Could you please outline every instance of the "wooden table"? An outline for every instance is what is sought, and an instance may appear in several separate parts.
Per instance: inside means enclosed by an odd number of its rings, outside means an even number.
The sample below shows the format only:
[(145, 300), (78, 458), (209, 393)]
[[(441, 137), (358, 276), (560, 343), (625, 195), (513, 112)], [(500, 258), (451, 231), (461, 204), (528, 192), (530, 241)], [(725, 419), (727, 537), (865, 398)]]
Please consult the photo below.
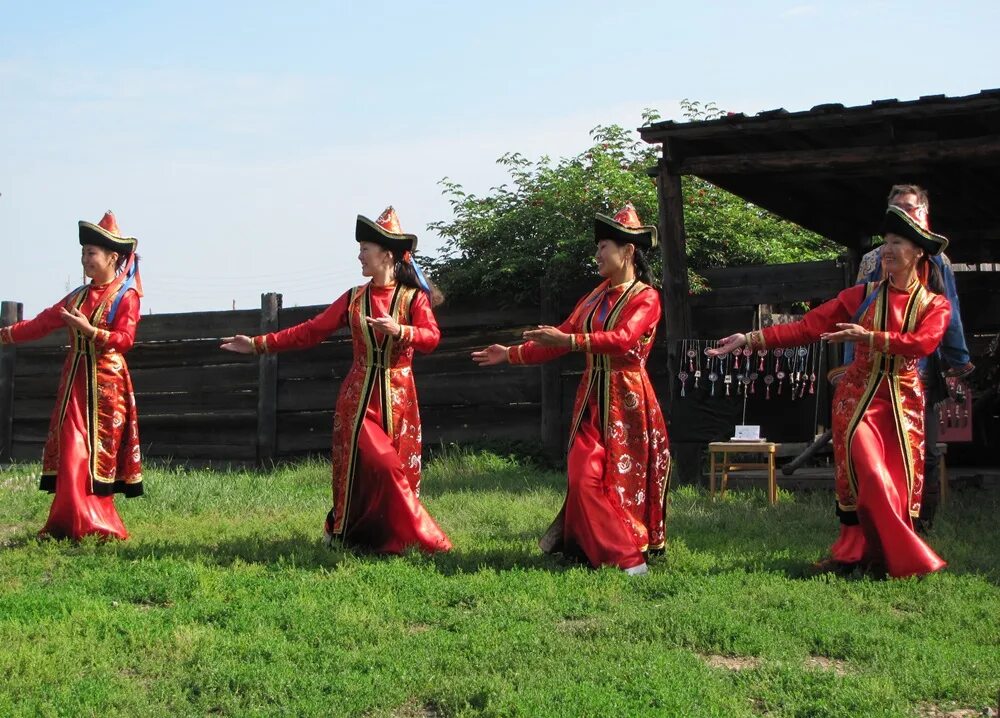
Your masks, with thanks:
[[(767, 471), (769, 504), (774, 505), (777, 500), (777, 489), (775, 473), (775, 455), (780, 444), (772, 442), (727, 441), (729, 442), (713, 442), (709, 444), (710, 465), (710, 494), (714, 498), (716, 490), (716, 473), (721, 470), (721, 495), (725, 495), (730, 472), (751, 469), (763, 469)], [(733, 463), (730, 458), (730, 454), (761, 454), (765, 457), (759, 462), (741, 462)]]

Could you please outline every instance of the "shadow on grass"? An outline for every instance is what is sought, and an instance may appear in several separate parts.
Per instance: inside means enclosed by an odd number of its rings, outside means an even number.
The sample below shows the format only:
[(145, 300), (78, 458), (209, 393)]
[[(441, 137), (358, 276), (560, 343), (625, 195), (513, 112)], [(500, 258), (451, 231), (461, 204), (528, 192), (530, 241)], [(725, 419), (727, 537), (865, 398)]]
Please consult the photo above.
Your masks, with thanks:
[[(715, 558), (724, 557), (724, 563), (707, 568), (708, 574), (735, 570), (780, 572), (793, 579), (814, 577), (813, 562), (826, 557), (839, 529), (832, 502), (823, 495), (812, 497), (799, 494), (772, 507), (766, 503), (762, 492), (744, 493), (734, 492), (729, 500), (713, 502), (704, 495), (694, 498), (687, 496), (676, 502), (668, 521), (668, 555), (670, 538), (681, 540), (692, 553), (705, 553)], [(998, 539), (996, 513), (1000, 491), (995, 486), (955, 498), (939, 515), (934, 530), (923, 537), (948, 563), (947, 574), (980, 576), (1000, 586), (1000, 567), (995, 549)], [(847, 581), (867, 578), (859, 571), (842, 576)]]
[[(398, 559), (394, 556), (373, 553), (335, 543), (330, 547), (325, 546), (313, 536), (299, 534), (282, 538), (246, 537), (210, 543), (192, 543), (172, 541), (150, 541), (114, 544), (111, 549), (124, 560), (154, 560), (168, 558), (221, 567), (230, 567), (237, 564), (259, 564), (275, 570), (322, 568), (333, 569), (345, 564), (368, 563)], [(447, 553), (425, 554), (413, 548), (398, 558), (414, 565), (430, 565), (439, 574), (449, 576), (483, 571), (548, 570), (559, 572), (578, 565), (543, 553), (537, 548), (522, 550), (507, 548), (466, 548), (458, 547)]]
[(525, 468), (513, 468), (491, 473), (473, 472), (460, 472), (443, 475), (426, 476), (421, 486), (421, 496), (435, 497), (454, 492), (501, 492), (519, 495), (533, 493), (540, 490), (565, 491), (567, 480), (565, 473), (543, 472), (527, 467)]

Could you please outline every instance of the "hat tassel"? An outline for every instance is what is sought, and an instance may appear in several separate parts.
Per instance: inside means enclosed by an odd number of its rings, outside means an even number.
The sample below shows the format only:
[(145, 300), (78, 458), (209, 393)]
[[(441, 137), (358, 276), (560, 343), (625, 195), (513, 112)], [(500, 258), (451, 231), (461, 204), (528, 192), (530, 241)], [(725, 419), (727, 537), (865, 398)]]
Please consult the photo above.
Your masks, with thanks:
[(404, 261), (408, 262), (413, 267), (418, 283), (423, 291), (429, 296), (431, 295), (431, 290), (428, 282), (420, 266), (413, 258), (411, 253), (408, 250), (404, 255)]

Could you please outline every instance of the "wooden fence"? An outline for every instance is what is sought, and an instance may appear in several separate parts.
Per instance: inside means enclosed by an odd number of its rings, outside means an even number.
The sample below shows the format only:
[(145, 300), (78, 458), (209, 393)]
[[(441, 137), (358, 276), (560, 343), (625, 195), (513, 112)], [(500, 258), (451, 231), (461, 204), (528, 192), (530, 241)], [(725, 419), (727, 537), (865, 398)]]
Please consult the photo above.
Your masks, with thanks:
[[(340, 382), (351, 364), (351, 346), (346, 331), (338, 332), (313, 350), (261, 357), (236, 355), (219, 349), (220, 338), (237, 333), (254, 334), (294, 325), (322, 311), (322, 306), (282, 308), (280, 294), (264, 294), (261, 309), (143, 316), (135, 345), (128, 357), (140, 413), (140, 433), (146, 457), (171, 460), (262, 463), (330, 450), (332, 412)], [(573, 397), (583, 364), (579, 354), (542, 367), (499, 367), (482, 370), (471, 362), (470, 351), (493, 342), (516, 343), (523, 329), (541, 322), (556, 323), (567, 314), (587, 286), (548, 298), (542, 307), (503, 308), (444, 304), (437, 312), (443, 339), (434, 354), (417, 356), (414, 367), (420, 402), (425, 444), (513, 441), (541, 443), (556, 456), (563, 451)], [(712, 270), (704, 273), (714, 291), (693, 298), (695, 338), (715, 338), (750, 326), (756, 304), (825, 299), (850, 282), (850, 271), (839, 261)], [(31, 461), (40, 458), (65, 352), (65, 335), (60, 332), (36, 343), (0, 349), (0, 458)], [(706, 412), (716, 418), (717, 434), (730, 429), (740, 407), (737, 399), (691, 397), (685, 407), (682, 427), (675, 416), (671, 431), (682, 442), (706, 441), (687, 432), (692, 413)], [(800, 429), (812, 429), (812, 408), (803, 404), (790, 416), (787, 405), (758, 404), (756, 419), (766, 424), (770, 415)], [(664, 399), (668, 388), (666, 353), (662, 329), (648, 367), (655, 387)], [(19, 305), (4, 301), (0, 321), (8, 325), (19, 318)], [(993, 292), (979, 301), (997, 302)]]

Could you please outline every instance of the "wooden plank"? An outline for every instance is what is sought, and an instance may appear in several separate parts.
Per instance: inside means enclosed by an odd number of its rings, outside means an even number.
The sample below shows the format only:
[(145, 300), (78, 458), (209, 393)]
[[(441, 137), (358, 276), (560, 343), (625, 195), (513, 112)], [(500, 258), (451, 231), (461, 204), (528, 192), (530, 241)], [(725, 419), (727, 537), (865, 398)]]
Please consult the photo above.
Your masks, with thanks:
[(259, 309), (247, 310), (163, 314), (155, 315), (143, 315), (138, 327), (136, 338), (138, 342), (199, 339), (209, 338), (216, 339), (237, 334), (254, 335), (259, 327)]
[(57, 372), (35, 377), (17, 377), (13, 383), (15, 407), (20, 400), (27, 398), (38, 398), (47, 399), (54, 404), (60, 381), (60, 374)]
[(44, 442), (28, 442), (16, 440), (12, 442), (11, 456), (11, 460), (15, 462), (42, 462), (44, 447)]
[(162, 368), (182, 368), (240, 364), (252, 365), (256, 366), (257, 358), (250, 355), (241, 355), (222, 350), (218, 339), (192, 339), (179, 341), (139, 343), (125, 356), (130, 370)]
[(48, 421), (55, 407), (55, 390), (49, 394), (41, 397), (17, 397), (14, 406), (14, 422), (17, 426), (26, 421)]
[(282, 422), (282, 418), (287, 412), (331, 410), (335, 403), (339, 392), (340, 382), (328, 377), (313, 379), (281, 380), (278, 385), (277, 393), (278, 423)]
[(752, 326), (756, 307), (710, 307), (692, 306), (692, 332), (688, 339), (717, 339), (739, 331), (748, 331)]
[[(435, 310), (435, 317), (442, 331), (451, 331), (465, 329), (484, 329), (499, 328), (515, 325), (530, 325), (537, 324), (538, 316), (538, 309), (534, 307), (498, 307), (494, 305), (480, 307), (465, 304), (451, 305), (447, 302)], [(328, 305), (313, 305), (313, 306), (289, 308), (283, 309), (280, 325), (282, 329), (304, 322), (325, 310)], [(349, 334), (346, 328), (337, 332), (334, 336), (345, 337)]]
[(49, 348), (39, 347), (33, 344), (17, 346), (17, 358), (14, 370), (15, 381), (19, 377), (57, 375), (61, 374), (62, 368), (66, 358), (67, 349), (62, 347), (53, 347)]
[(540, 404), (526, 404), (497, 406), (483, 412), (476, 407), (429, 407), (421, 413), (424, 444), (430, 445), (442, 442), (466, 443), (500, 441), (539, 441)]
[(323, 453), (329, 455), (332, 447), (333, 413), (331, 408), (325, 411), (279, 412), (278, 429), (276, 447), (277, 455), (284, 457), (306, 453)]
[(252, 441), (242, 444), (225, 443), (213, 444), (193, 444), (165, 441), (157, 441), (143, 444), (142, 451), (144, 459), (174, 460), (183, 462), (192, 460), (222, 462), (230, 461), (245, 462), (254, 462), (256, 455), (256, 447)]
[(852, 134), (880, 126), (897, 119), (933, 118), (940, 119), (956, 115), (976, 116), (988, 112), (997, 113), (997, 100), (986, 91), (975, 95), (949, 99), (920, 106), (920, 100), (890, 104), (879, 101), (871, 106), (852, 107), (835, 114), (818, 114), (807, 111), (761, 117), (750, 117), (734, 123), (724, 120), (689, 123), (658, 123), (638, 130), (645, 142), (655, 143), (670, 139), (681, 141), (712, 139), (739, 136), (749, 138), (762, 135), (778, 138), (787, 133), (846, 131)]
[(825, 261), (788, 263), (782, 264), (748, 265), (706, 268), (697, 270), (713, 290), (731, 287), (742, 287), (773, 282), (793, 282), (839, 280), (842, 276), (842, 263), (839, 259)]
[(890, 168), (911, 167), (925, 169), (927, 165), (946, 164), (994, 164), (1000, 157), (1000, 138), (984, 136), (965, 139), (954, 139), (881, 146), (852, 147), (828, 149), (691, 156), (669, 164), (671, 169), (679, 175), (716, 176), (721, 175), (783, 173), (803, 170), (833, 172), (875, 167)]
[[(441, 406), (479, 406), (485, 409), (499, 405), (528, 402), (535, 403), (540, 402), (542, 387), (538, 370), (518, 368), (490, 372), (476, 368), (459, 373), (421, 375), (416, 377), (416, 386), (420, 407)], [(334, 407), (342, 382), (329, 378), (282, 380), (278, 388), (278, 408), (280, 412), (325, 410)]]
[(722, 288), (696, 295), (691, 298), (692, 307), (747, 307), (762, 304), (772, 304), (803, 301), (824, 301), (833, 297), (844, 288), (843, 275), (836, 278), (819, 281), (787, 282), (768, 282), (764, 284)]
[(142, 369), (131, 372), (136, 394), (169, 392), (234, 391), (256, 389), (258, 373), (257, 367), (247, 363), (196, 367)]
[[(224, 416), (233, 412), (241, 413), (255, 411), (257, 404), (257, 393), (251, 389), (215, 392), (208, 391), (188, 392), (136, 393), (136, 401), (141, 422), (144, 417), (164, 414), (171, 415), (194, 413), (199, 414), (219, 414)], [(26, 403), (22, 401), (19, 405), (19, 410)], [(48, 401), (50, 411), (52, 402)]]
[[(14, 390), (14, 379), (17, 356), (16, 346), (12, 345), (0, 346), (0, 461), (11, 459), (13, 444)], [(23, 313), (23, 304), (11, 301), (3, 301), (0, 305), (0, 327), (11, 326), (20, 320)]]

